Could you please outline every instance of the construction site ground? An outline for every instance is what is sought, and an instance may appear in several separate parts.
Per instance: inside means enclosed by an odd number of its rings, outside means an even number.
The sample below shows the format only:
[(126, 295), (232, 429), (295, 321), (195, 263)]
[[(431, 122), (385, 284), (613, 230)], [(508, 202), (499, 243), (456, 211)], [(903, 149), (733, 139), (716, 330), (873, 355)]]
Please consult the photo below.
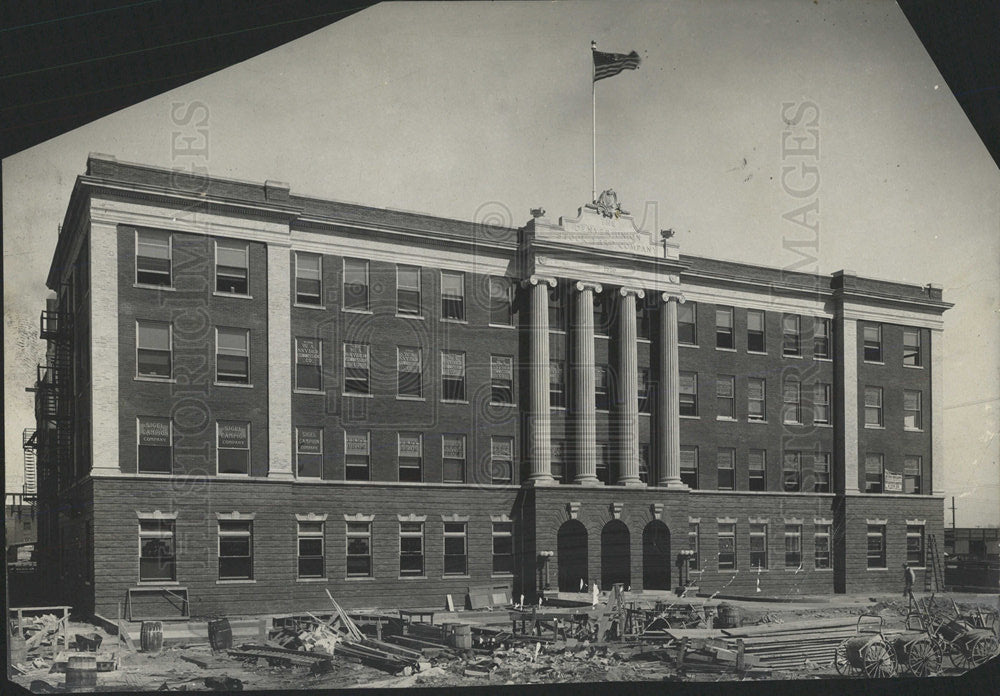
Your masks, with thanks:
[[(117, 670), (97, 673), (97, 691), (194, 690), (277, 690), (351, 688), (489, 686), (537, 683), (649, 681), (719, 681), (745, 679), (812, 679), (841, 678), (831, 662), (804, 661), (800, 666), (740, 675), (733, 671), (680, 672), (670, 660), (658, 658), (656, 649), (677, 641), (658, 642), (627, 640), (594, 642), (573, 640), (540, 642), (522, 639), (492, 651), (444, 650), (426, 659), (420, 670), (409, 674), (391, 674), (383, 669), (337, 657), (337, 649), (324, 671), (301, 665), (277, 665), (267, 659), (237, 659), (225, 651), (213, 652), (207, 640), (167, 645), (157, 652), (130, 651), (123, 645), (116, 648), (117, 639), (109, 625), (70, 620), (68, 635), (95, 633), (103, 637), (99, 652), (117, 652)], [(678, 598), (667, 592), (628, 593), (629, 600), (651, 604), (657, 600), (717, 608), (721, 602), (738, 608), (743, 626), (808, 624), (819, 619), (850, 618), (873, 612), (882, 617), (886, 631), (903, 628), (909, 602), (900, 596), (840, 595), (796, 599)], [(63, 691), (65, 674), (54, 673), (48, 646), (30, 652), (20, 674), (14, 669), (9, 678), (34, 692)], [(457, 622), (510, 630), (509, 606), (490, 610), (448, 612), (435, 609), (434, 624)], [(960, 608), (996, 611), (1000, 605), (999, 594), (939, 594), (937, 599), (954, 599)], [(939, 674), (944, 676), (962, 673), (945, 658)], [(589, 595), (563, 594), (558, 599), (590, 601)], [(233, 648), (245, 642), (257, 642), (233, 638)], [(706, 629), (706, 635), (722, 634), (720, 629)], [(394, 609), (383, 607), (383, 613), (395, 613)], [(138, 635), (132, 636), (138, 649)]]

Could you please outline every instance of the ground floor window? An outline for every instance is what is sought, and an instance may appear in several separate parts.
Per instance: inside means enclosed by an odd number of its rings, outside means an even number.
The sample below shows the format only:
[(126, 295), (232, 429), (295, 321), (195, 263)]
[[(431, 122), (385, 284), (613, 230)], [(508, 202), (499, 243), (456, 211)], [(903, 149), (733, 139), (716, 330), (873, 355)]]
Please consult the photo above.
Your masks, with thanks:
[(885, 541), (886, 529), (885, 525), (867, 525), (867, 568), (886, 568), (886, 554)]
[(400, 522), (400, 576), (424, 576), (424, 556), (423, 539), (424, 527), (423, 522)]
[(924, 542), (924, 525), (907, 525), (906, 536), (907, 562), (911, 565), (922, 567), (925, 565)]
[(320, 521), (298, 521), (298, 561), (297, 570), (299, 578), (325, 578), (324, 533), (324, 523)]
[(219, 558), (219, 579), (223, 580), (236, 579), (253, 579), (253, 560), (252, 521), (234, 520), (219, 520), (218, 534)]
[(688, 547), (693, 553), (689, 562), (689, 568), (692, 570), (700, 570), (700, 524), (695, 522), (689, 523), (688, 538)]
[(139, 520), (139, 545), (140, 549), (139, 572), (139, 582), (164, 582), (176, 580), (175, 552), (175, 520)]
[(767, 525), (760, 523), (750, 524), (750, 565), (752, 570), (762, 570), (768, 568), (767, 540)]
[(513, 574), (514, 569), (513, 556), (513, 523), (509, 521), (493, 522), (492, 537), (492, 556), (493, 560), (492, 569), (493, 574)]
[(371, 522), (347, 522), (346, 536), (347, 546), (347, 554), (346, 563), (347, 577), (372, 577), (372, 527)]
[(444, 522), (444, 575), (467, 575), (467, 522)]
[(827, 569), (831, 568), (831, 525), (825, 524), (816, 525), (814, 536), (814, 560), (816, 569)]
[(736, 552), (735, 523), (719, 523), (718, 534), (718, 566), (719, 570), (727, 570), (736, 568)]
[(793, 524), (785, 524), (785, 568), (797, 568), (801, 566), (802, 560), (802, 555), (801, 540), (802, 532), (801, 525)]

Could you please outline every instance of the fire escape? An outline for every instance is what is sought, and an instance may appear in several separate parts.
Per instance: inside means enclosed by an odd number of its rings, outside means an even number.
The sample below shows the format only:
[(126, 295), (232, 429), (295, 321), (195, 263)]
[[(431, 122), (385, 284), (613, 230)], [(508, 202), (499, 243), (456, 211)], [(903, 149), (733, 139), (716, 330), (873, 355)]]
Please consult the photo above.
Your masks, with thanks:
[(37, 427), (36, 438), (38, 490), (56, 493), (71, 482), (73, 466), (74, 407), (73, 388), (73, 341), (70, 312), (46, 310), (41, 313), (40, 324), (40, 337), (48, 342), (46, 364), (37, 366), (36, 395), (35, 403)]

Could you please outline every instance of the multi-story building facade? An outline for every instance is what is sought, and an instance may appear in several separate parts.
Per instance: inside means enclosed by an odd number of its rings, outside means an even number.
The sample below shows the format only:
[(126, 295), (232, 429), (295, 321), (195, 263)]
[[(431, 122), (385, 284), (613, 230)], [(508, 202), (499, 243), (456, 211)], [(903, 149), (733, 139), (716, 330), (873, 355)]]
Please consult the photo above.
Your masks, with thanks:
[(437, 605), (472, 586), (510, 583), (516, 595), (623, 582), (638, 590), (676, 586), (682, 562), (701, 590), (777, 594), (895, 590), (903, 560), (922, 566), (928, 537), (942, 532), (943, 501), (934, 488), (940, 448), (940, 360), (943, 302), (940, 288), (866, 279), (848, 271), (818, 275), (683, 255), (668, 233), (641, 231), (609, 192), (571, 218), (551, 219), (541, 209), (519, 230), (297, 196), (282, 182), (259, 184), (194, 176), (92, 155), (70, 199), (47, 283), (55, 292), (41, 323), (51, 348), (38, 382), (39, 497), (54, 510), (39, 541), (65, 592), (103, 615), (135, 588), (164, 611), (183, 586), (193, 614), (274, 612), (322, 606), (326, 588), (347, 605)]

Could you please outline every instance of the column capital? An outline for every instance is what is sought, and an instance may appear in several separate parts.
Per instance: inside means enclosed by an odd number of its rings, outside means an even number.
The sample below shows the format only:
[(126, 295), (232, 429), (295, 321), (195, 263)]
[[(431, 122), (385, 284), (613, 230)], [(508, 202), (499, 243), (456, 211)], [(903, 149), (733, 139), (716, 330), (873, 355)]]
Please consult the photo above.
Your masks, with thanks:
[(573, 284), (576, 290), (582, 292), (586, 290), (590, 290), (596, 293), (600, 293), (603, 291), (603, 287), (600, 283), (588, 281), (577, 281)]
[(682, 292), (676, 291), (665, 291), (659, 294), (662, 302), (666, 303), (672, 300), (674, 300), (682, 304), (686, 302), (686, 297)]
[(631, 287), (627, 286), (623, 286), (619, 288), (619, 293), (623, 298), (631, 294), (639, 298), (645, 298), (645, 291), (639, 288)]
[(535, 286), (541, 283), (547, 284), (554, 289), (557, 285), (557, 280), (552, 277), (533, 274), (531, 276), (521, 281), (521, 287)]

